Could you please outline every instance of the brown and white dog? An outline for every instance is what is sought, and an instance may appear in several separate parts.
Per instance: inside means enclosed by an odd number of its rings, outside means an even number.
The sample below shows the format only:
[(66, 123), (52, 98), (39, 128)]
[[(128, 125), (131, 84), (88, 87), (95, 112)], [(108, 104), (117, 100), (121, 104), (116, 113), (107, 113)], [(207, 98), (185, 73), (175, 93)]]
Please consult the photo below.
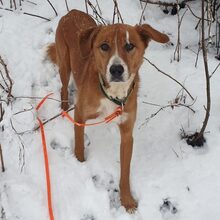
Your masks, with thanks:
[[(61, 95), (62, 103), (62, 109), (67, 110), (69, 103), (64, 101), (68, 100), (68, 85), (71, 71), (77, 88), (77, 100), (75, 106), (74, 118), (76, 122), (84, 123), (90, 119), (94, 119), (100, 116), (103, 117), (110, 115), (119, 105), (124, 105), (122, 114), (116, 121), (119, 127), (121, 137), (120, 154), (121, 173), (120, 184), (120, 196), (121, 202), (128, 212), (133, 212), (138, 205), (131, 195), (129, 178), (130, 174), (130, 163), (132, 154), (133, 140), (132, 132), (136, 118), (137, 100), (137, 95), (139, 84), (139, 79), (138, 72), (143, 60), (143, 56), (146, 48), (151, 39), (161, 43), (165, 43), (169, 41), (168, 36), (159, 32), (146, 24), (134, 26), (123, 24), (116, 24), (104, 26), (97, 26), (94, 20), (88, 15), (83, 12), (76, 10), (72, 10), (66, 15), (62, 17), (57, 27), (55, 43), (50, 45), (47, 52), (51, 60), (58, 65), (60, 76), (62, 83)], [(84, 161), (84, 127), (75, 126), (75, 155), (79, 161)]]

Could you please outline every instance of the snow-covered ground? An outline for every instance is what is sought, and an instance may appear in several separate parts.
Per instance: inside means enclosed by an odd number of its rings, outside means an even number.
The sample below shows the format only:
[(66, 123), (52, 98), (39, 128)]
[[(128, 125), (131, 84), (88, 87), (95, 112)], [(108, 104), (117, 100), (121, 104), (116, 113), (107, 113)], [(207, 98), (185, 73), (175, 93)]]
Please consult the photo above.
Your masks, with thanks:
[[(173, 60), (173, 56), (177, 38), (177, 16), (166, 15), (156, 6), (148, 5), (145, 14), (146, 22), (159, 30), (169, 34), (171, 41), (175, 45), (162, 45), (152, 42), (144, 55), (161, 69), (182, 82), (196, 99), (193, 108), (195, 113), (184, 107), (167, 108), (160, 112), (154, 117), (148, 120), (160, 107), (142, 103), (148, 102), (160, 105), (167, 105), (175, 99), (181, 88), (174, 82), (160, 73), (145, 61), (140, 69), (141, 85), (138, 100), (138, 113), (134, 135), (134, 149), (131, 173), (131, 186), (133, 195), (138, 202), (138, 211), (130, 216), (120, 204), (119, 199), (118, 186), (120, 173), (119, 150), (119, 136), (116, 124), (103, 125), (86, 129), (86, 162), (82, 163), (78, 162), (72, 152), (73, 141), (74, 137), (72, 123), (60, 117), (48, 123), (45, 127), (51, 171), (52, 196), (55, 220), (141, 220), (220, 220), (220, 214), (220, 97), (219, 93), (220, 77), (218, 70), (211, 79), (211, 85), (212, 105), (210, 119), (207, 129), (205, 146), (195, 150), (180, 138), (181, 127), (188, 133), (196, 131), (201, 127), (205, 112), (203, 105), (206, 103), (204, 70), (201, 52), (199, 56), (197, 69), (194, 67), (196, 55), (190, 49), (197, 51), (199, 35), (195, 28), (198, 20), (187, 11), (181, 27), (181, 38), (182, 48), (181, 59), (179, 63)], [(48, 220), (48, 216), (42, 147), (39, 131), (31, 131), (37, 125), (35, 107), (39, 100), (32, 99), (18, 98), (9, 106), (3, 104), (6, 111), (0, 127), (4, 126), (4, 132), (0, 132), (0, 140), (3, 150), (6, 172), (0, 174), (0, 218), (4, 220)], [(0, 54), (6, 62), (14, 83), (12, 94), (16, 97), (27, 96), (41, 97), (53, 91), (55, 99), (60, 99), (60, 80), (56, 67), (44, 58), (44, 46), (54, 41), (55, 30), (60, 17), (66, 13), (65, 1), (50, 0), (58, 12), (57, 18), (48, 2), (43, 0), (26, 1), (22, 2), (22, 11), (40, 15), (51, 19), (50, 23), (42, 19), (21, 14), (19, 9), (13, 13), (8, 11), (0, 10)], [(122, 16), (125, 22), (134, 25), (138, 23), (142, 11), (138, 0), (122, 0), (118, 1)], [(47, 119), (60, 112), (60, 103), (49, 99), (39, 113), (41, 118)], [(99, 1), (103, 17), (107, 20), (112, 21), (113, 5), (111, 0), (103, 1)], [(84, 1), (68, 1), (69, 7), (85, 11)], [(214, 58), (214, 52), (210, 49), (209, 58), (210, 73), (214, 70), (219, 61)], [(200, 14), (199, 1), (189, 3), (196, 14)], [(191, 104), (192, 100), (187, 95), (185, 104)], [(22, 113), (14, 114), (26, 109), (33, 109)], [(5, 6), (9, 7), (8, 2), (3, 0)], [(15, 131), (23, 133), (19, 136)], [(6, 94), (0, 94), (3, 99)], [(179, 13), (184, 14), (184, 9)]]

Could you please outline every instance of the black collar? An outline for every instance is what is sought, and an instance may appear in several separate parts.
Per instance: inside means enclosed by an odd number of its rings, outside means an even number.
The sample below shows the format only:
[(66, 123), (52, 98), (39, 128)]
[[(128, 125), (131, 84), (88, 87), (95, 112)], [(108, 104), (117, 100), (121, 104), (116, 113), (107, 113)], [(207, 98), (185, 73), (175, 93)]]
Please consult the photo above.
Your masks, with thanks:
[(105, 96), (107, 98), (111, 101), (117, 105), (122, 106), (124, 106), (129, 96), (132, 92), (134, 88), (135, 84), (134, 79), (132, 83), (132, 84), (129, 89), (127, 95), (127, 96), (122, 99), (116, 98), (118, 97), (114, 98), (113, 97), (108, 95), (106, 90), (104, 81), (101, 75), (99, 73), (99, 77), (100, 87), (102, 92)]

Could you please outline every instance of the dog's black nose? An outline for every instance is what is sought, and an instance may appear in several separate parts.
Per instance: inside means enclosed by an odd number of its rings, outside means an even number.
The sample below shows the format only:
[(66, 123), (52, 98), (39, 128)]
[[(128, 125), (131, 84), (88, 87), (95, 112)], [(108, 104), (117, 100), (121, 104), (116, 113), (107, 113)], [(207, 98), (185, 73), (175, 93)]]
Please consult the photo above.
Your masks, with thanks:
[(111, 75), (115, 78), (121, 78), (122, 75), (124, 71), (124, 67), (121, 65), (120, 64), (116, 65), (115, 64), (110, 67), (110, 71)]

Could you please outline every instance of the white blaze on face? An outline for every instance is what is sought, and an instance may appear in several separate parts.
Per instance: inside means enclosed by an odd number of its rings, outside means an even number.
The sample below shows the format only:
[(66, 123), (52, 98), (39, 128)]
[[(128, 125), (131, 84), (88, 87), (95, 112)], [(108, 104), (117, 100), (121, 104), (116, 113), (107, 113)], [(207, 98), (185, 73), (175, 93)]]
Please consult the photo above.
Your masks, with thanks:
[[(121, 99), (125, 98), (128, 94), (128, 91), (134, 79), (135, 74), (130, 74), (128, 71), (128, 66), (120, 56), (120, 54), (118, 54), (117, 40), (117, 36), (116, 34), (115, 41), (115, 51), (114, 55), (110, 58), (107, 67), (106, 80), (107, 80), (110, 86), (110, 87), (106, 89), (107, 92), (109, 96), (111, 96), (114, 98), (118, 97), (117, 98)], [(122, 65), (124, 69), (124, 71), (122, 75), (122, 80), (121, 82), (117, 82), (111, 81), (112, 76), (110, 72), (110, 69), (112, 65)], [(124, 36), (125, 36), (125, 42), (129, 44), (130, 43), (129, 38), (129, 33), (127, 30)]]
[(129, 37), (129, 33), (130, 32), (126, 31), (126, 43), (129, 44), (130, 44)]
[(127, 81), (129, 77), (128, 68), (127, 64), (124, 61), (120, 56), (118, 52), (118, 49), (117, 34), (116, 34), (114, 42), (115, 44), (115, 52), (111, 58), (110, 58), (108, 63), (107, 66), (107, 71), (106, 78), (109, 83), (111, 83), (111, 76), (112, 78), (110, 71), (111, 66), (114, 65), (122, 65), (124, 69), (124, 71), (122, 75), (122, 81)]
[[(110, 86), (110, 87), (106, 89), (107, 92), (109, 96), (111, 96), (114, 98), (118, 97), (116, 98), (122, 99), (126, 97), (128, 93), (128, 91), (134, 79), (135, 74), (129, 74), (127, 65), (118, 53), (117, 42), (117, 37), (116, 35), (115, 42), (115, 51), (114, 55), (110, 58), (108, 63), (107, 66), (106, 80), (107, 80)], [(112, 76), (110, 72), (110, 69), (112, 65), (122, 65), (124, 69), (124, 71), (122, 75), (122, 80), (121, 82), (117, 82), (111, 81)], [(129, 39), (129, 33), (130, 32), (126, 31), (125, 35), (124, 35), (126, 39), (125, 38), (126, 43), (130, 44)]]

